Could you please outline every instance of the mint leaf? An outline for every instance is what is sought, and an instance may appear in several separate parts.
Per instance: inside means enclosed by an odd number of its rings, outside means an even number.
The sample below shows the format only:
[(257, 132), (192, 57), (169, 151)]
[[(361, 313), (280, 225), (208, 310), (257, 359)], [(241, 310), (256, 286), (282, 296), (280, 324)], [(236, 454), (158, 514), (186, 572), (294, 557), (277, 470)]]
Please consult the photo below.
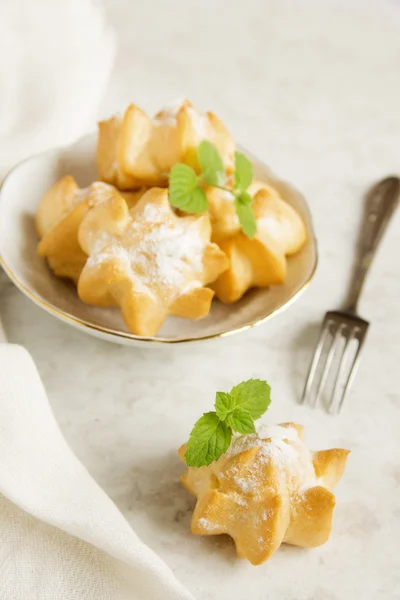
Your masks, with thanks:
[(253, 420), (251, 416), (247, 411), (240, 409), (236, 409), (229, 414), (226, 421), (229, 426), (235, 431), (242, 434), (250, 434), (256, 432), (255, 426)]
[(219, 418), (215, 412), (207, 412), (196, 423), (190, 435), (185, 456), (186, 466), (197, 467), (208, 465), (219, 458), (228, 448), (230, 444), (232, 435), (231, 429), (223, 422)]
[(225, 420), (228, 414), (233, 408), (233, 402), (229, 393), (221, 392), (216, 393), (215, 407), (218, 417), (223, 421)]
[(203, 189), (198, 186), (198, 178), (193, 168), (181, 163), (176, 163), (171, 170), (169, 178), (169, 198), (171, 205), (184, 211), (190, 213), (194, 213), (198, 214), (206, 211), (208, 206), (207, 198)]
[(208, 202), (207, 197), (204, 190), (201, 187), (197, 186), (185, 195), (178, 199), (175, 197), (173, 201), (170, 197), (170, 201), (171, 205), (176, 207), (185, 212), (193, 214), (199, 214), (203, 213), (207, 210), (208, 206)]
[(247, 203), (247, 197), (243, 202), (241, 199), (241, 195), (236, 197), (234, 203), (241, 227), (246, 236), (251, 239), (255, 236), (257, 229), (256, 223), (253, 210), (250, 204)]
[(232, 439), (232, 430), (241, 434), (256, 433), (254, 420), (260, 418), (266, 411), (270, 403), (270, 388), (267, 382), (257, 379), (251, 379), (235, 386), (230, 393), (217, 392), (215, 403), (216, 412), (212, 411), (204, 414), (196, 423), (190, 435), (185, 455), (186, 466), (193, 467), (207, 466), (227, 451)]
[(208, 207), (208, 202), (206, 194), (203, 188), (197, 186), (192, 192), (190, 196), (190, 200), (189, 201), (186, 208), (182, 208), (186, 212), (198, 214), (204, 213)]
[(270, 386), (266, 383), (268, 382), (257, 379), (250, 379), (250, 380), (243, 382), (232, 388), (230, 395), (233, 400), (233, 406), (237, 409), (243, 410), (249, 413), (253, 420), (259, 419), (267, 410), (271, 401), (270, 396)]
[(203, 179), (207, 184), (215, 186), (221, 186), (225, 184), (226, 180), (225, 167), (222, 159), (215, 145), (205, 139), (199, 145), (197, 149), (197, 155)]
[(235, 151), (235, 169), (234, 178), (235, 186), (242, 190), (247, 190), (251, 183), (253, 178), (253, 166), (249, 159), (243, 154)]
[(193, 168), (183, 163), (175, 163), (170, 171), (169, 180), (169, 192), (171, 203), (174, 201), (180, 202), (190, 194), (197, 185), (197, 175)]

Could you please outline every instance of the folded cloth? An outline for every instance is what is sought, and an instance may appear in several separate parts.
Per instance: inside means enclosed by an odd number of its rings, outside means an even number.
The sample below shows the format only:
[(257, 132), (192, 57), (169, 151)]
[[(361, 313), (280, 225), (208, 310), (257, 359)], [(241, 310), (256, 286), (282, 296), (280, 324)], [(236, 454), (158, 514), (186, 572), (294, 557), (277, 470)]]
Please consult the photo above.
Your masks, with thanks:
[(53, 146), (70, 143), (93, 127), (98, 106), (106, 86), (114, 59), (115, 47), (113, 32), (106, 26), (104, 16), (92, 0), (0, 0), (0, 81), (1, 99), (0, 122), (0, 179), (13, 164), (31, 154)]
[[(21, 347), (0, 343), (0, 600), (189, 600), (190, 596), (163, 562), (137, 537), (116, 507), (90, 476), (68, 447), (55, 421), (37, 371), (28, 353)], [(30, 154), (55, 145), (68, 144), (91, 128), (112, 67), (115, 46), (112, 32), (106, 27), (102, 13), (92, 0), (34, 0), (0, 0), (0, 78), (1, 100), (0, 123), (0, 179), (15, 162)]]
[(20, 346), (2, 343), (0, 348), (0, 600), (188, 600), (192, 597), (180, 584), (168, 568), (136, 535), (117, 508), (92, 478), (67, 445), (54, 418), (47, 397), (36, 368), (28, 352)]

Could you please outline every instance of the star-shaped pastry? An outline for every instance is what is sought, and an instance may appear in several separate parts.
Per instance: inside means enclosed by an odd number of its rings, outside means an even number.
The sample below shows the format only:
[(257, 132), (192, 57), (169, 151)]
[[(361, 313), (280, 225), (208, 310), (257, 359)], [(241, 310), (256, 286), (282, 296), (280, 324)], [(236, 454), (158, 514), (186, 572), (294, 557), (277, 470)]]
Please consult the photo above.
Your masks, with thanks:
[[(192, 533), (202, 535), (228, 534), (233, 538), (239, 556), (247, 559), (256, 566), (268, 559), (283, 542), (305, 547), (317, 546), (326, 542), (330, 534), (335, 498), (331, 490), (343, 474), (348, 454), (347, 450), (335, 449), (311, 453), (302, 441), (302, 427), (289, 423), (267, 429), (264, 434), (249, 435), (236, 437), (227, 452), (217, 461), (206, 467), (195, 468), (191, 466), (181, 479), (185, 488), (197, 498), (192, 520)], [(179, 452), (183, 461), (187, 446), (183, 446)]]
[(176, 162), (183, 162), (197, 168), (197, 146), (204, 138), (214, 143), (219, 151), (228, 170), (232, 169), (235, 147), (235, 143), (226, 128), (216, 115), (210, 112), (200, 114), (187, 99), (178, 104), (162, 110), (153, 119), (133, 103), (126, 110), (122, 118), (116, 116), (99, 123), (99, 131), (97, 151), (97, 166), (100, 178), (122, 189), (129, 189), (142, 186), (167, 186), (167, 180), (165, 176)]
[(215, 280), (228, 265), (225, 255), (216, 245), (210, 242), (211, 229), (208, 215), (180, 217), (173, 212), (168, 199), (168, 190), (159, 188), (152, 188), (144, 194), (137, 204), (130, 211), (122, 196), (116, 196), (92, 209), (83, 220), (79, 230), (79, 243), (84, 252), (89, 256), (79, 280), (78, 291), (80, 298), (86, 303), (99, 306), (120, 306), (124, 320), (133, 333), (144, 336), (154, 336), (168, 315), (172, 315), (195, 319), (208, 315), (213, 294), (212, 290), (204, 286)]
[[(87, 258), (78, 242), (78, 232), (81, 222), (91, 208), (110, 198), (120, 194), (114, 187), (102, 182), (95, 182), (86, 188), (79, 188), (74, 178), (68, 175), (64, 177), (59, 181), (45, 194), (40, 203), (35, 218), (36, 231), (41, 239), (38, 246), (38, 252), (40, 256), (46, 257), (51, 268), (57, 276), (71, 278), (76, 284)], [(136, 192), (128, 192), (122, 193), (129, 206), (133, 206), (144, 192), (143, 188)]]
[(286, 276), (287, 266), (286, 256), (298, 252), (305, 243), (307, 235), (303, 221), (294, 208), (282, 199), (276, 190), (264, 183), (255, 182), (248, 191), (254, 196), (252, 205), (256, 221), (257, 231), (254, 238), (250, 239), (241, 232), (232, 199), (227, 192), (216, 189), (208, 193), (210, 217), (213, 229), (212, 238), (230, 259), (230, 266), (213, 285), (217, 297), (224, 302), (231, 303), (240, 299), (247, 290), (253, 287), (266, 287), (284, 282)]

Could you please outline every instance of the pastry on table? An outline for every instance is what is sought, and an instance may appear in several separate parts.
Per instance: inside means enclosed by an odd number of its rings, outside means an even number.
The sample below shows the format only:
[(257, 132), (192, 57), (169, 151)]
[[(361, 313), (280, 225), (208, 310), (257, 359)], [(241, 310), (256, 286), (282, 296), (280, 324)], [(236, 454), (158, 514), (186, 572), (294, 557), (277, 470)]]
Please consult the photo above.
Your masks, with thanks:
[(154, 336), (168, 315), (172, 315), (195, 319), (208, 315), (214, 291), (205, 286), (216, 279), (228, 266), (227, 258), (217, 245), (210, 243), (211, 229), (208, 215), (180, 217), (173, 212), (168, 200), (168, 190), (160, 188), (152, 188), (144, 194), (131, 210), (123, 198), (117, 195), (90, 210), (80, 225), (78, 237), (81, 248), (89, 257), (78, 281), (78, 293), (82, 301), (95, 306), (119, 306), (127, 326), (133, 333), (144, 336)]
[(254, 182), (248, 192), (254, 194), (252, 206), (257, 228), (255, 237), (250, 239), (240, 231), (240, 227), (232, 200), (228, 198), (228, 193), (215, 189), (208, 195), (213, 231), (213, 239), (230, 259), (230, 266), (213, 285), (217, 298), (226, 303), (231, 303), (240, 299), (247, 290), (254, 287), (266, 287), (285, 282), (287, 267), (286, 256), (294, 254), (300, 250), (305, 243), (307, 234), (304, 223), (294, 208), (282, 199), (276, 190), (264, 183)]
[[(187, 474), (182, 477), (182, 482), (186, 489), (196, 497), (197, 501), (192, 520), (192, 533), (200, 535), (228, 534), (234, 539), (238, 555), (256, 565), (266, 561), (284, 543), (305, 547), (312, 547), (324, 544), (330, 536), (335, 497), (331, 491), (343, 474), (348, 454), (348, 450), (334, 449), (311, 453), (302, 440), (302, 427), (288, 423), (265, 429), (265, 433), (236, 437), (227, 452), (211, 465), (198, 468), (190, 467)], [(184, 445), (179, 452), (184, 459), (185, 449)]]
[(163, 110), (152, 119), (134, 103), (129, 106), (122, 117), (115, 116), (99, 123), (99, 131), (97, 151), (97, 166), (100, 178), (120, 189), (130, 189), (142, 186), (167, 186), (166, 175), (175, 163), (182, 162), (197, 168), (197, 147), (201, 140), (206, 139), (212, 141), (219, 150), (227, 170), (232, 169), (235, 144), (227, 129), (214, 113), (209, 112), (202, 114), (197, 111), (187, 99), (177, 105)]
[[(228, 534), (233, 538), (238, 555), (256, 565), (268, 560), (283, 542), (304, 547), (319, 546), (327, 541), (330, 536), (335, 497), (331, 490), (343, 476), (349, 450), (335, 449), (311, 452), (303, 441), (303, 427), (293, 423), (270, 426), (262, 426), (255, 430), (251, 414), (257, 419), (269, 405), (269, 385), (258, 380), (251, 380), (238, 385), (228, 394), (216, 393), (216, 412), (206, 413), (195, 426), (188, 443), (180, 448), (179, 455), (184, 462), (203, 466), (189, 466), (187, 473), (180, 478), (184, 486), (197, 499), (191, 525), (192, 533), (199, 535)], [(235, 433), (238, 429), (242, 431), (244, 427), (255, 432), (242, 435)], [(262, 408), (261, 389), (266, 403)], [(219, 426), (220, 437), (214, 437)], [(223, 405), (217, 403), (219, 394)]]
[[(95, 182), (86, 188), (79, 188), (73, 176), (65, 176), (53, 186), (43, 197), (39, 205), (35, 218), (36, 229), (40, 239), (37, 252), (41, 256), (46, 257), (51, 268), (57, 276), (71, 278), (76, 284), (88, 256), (83, 251), (78, 242), (78, 229), (83, 219), (91, 208), (113, 196), (121, 194), (114, 187), (102, 182)], [(136, 192), (128, 192), (124, 194), (127, 201), (131, 207), (136, 203), (144, 191), (140, 190)]]

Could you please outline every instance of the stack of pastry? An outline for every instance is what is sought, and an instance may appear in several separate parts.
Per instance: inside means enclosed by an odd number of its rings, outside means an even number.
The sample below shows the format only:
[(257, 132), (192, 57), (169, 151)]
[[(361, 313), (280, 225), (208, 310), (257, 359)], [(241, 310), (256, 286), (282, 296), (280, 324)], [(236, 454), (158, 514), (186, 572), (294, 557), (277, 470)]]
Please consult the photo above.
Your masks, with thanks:
[[(311, 453), (303, 441), (303, 427), (292, 423), (286, 423), (281, 425), (268, 427), (256, 434), (237, 436), (226, 453), (208, 466), (189, 467), (188, 471), (181, 479), (185, 488), (197, 498), (192, 520), (192, 533), (201, 535), (229, 534), (234, 540), (238, 555), (256, 565), (266, 561), (284, 543), (305, 547), (318, 546), (326, 542), (330, 534), (335, 497), (331, 491), (343, 474), (349, 451), (342, 449), (332, 449)], [(183, 461), (186, 450), (185, 445), (178, 451)]]
[(281, 198), (276, 190), (261, 182), (253, 182), (250, 191), (258, 233), (251, 240), (241, 231), (232, 196), (228, 191), (212, 187), (206, 188), (208, 211), (200, 215), (178, 214), (168, 202), (168, 175), (173, 165), (179, 162), (198, 168), (197, 147), (204, 138), (213, 143), (221, 155), (228, 177), (233, 171), (235, 143), (222, 122), (212, 113), (201, 114), (186, 100), (177, 105), (164, 110), (151, 119), (138, 106), (130, 105), (122, 117), (114, 117), (100, 123), (97, 148), (97, 163), (99, 180), (81, 190), (72, 176), (67, 175), (52, 187), (41, 200), (36, 215), (36, 227), (39, 238), (38, 253), (46, 258), (55, 275), (71, 279), (76, 284), (81, 301), (97, 306), (119, 306), (128, 327), (133, 333), (144, 336), (155, 336), (168, 314), (196, 320), (207, 315), (214, 295), (224, 302), (236, 302), (250, 287), (263, 287), (284, 282), (286, 274), (286, 256), (297, 252), (306, 241), (306, 232), (302, 220), (292, 207)]

